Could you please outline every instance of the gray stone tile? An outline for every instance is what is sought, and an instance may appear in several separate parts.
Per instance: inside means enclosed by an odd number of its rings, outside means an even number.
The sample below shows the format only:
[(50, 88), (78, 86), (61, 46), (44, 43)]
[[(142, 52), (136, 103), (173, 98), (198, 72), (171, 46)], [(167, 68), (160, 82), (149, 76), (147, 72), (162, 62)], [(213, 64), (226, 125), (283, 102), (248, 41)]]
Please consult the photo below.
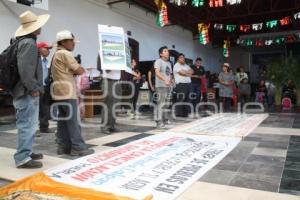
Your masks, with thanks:
[(213, 169), (222, 170), (236, 172), (238, 171), (241, 166), (242, 166), (243, 162), (239, 161), (229, 161), (231, 160), (226, 161), (228, 160), (224, 160), (222, 161)]
[(294, 162), (300, 162), (300, 154), (296, 152), (291, 153), (293, 152), (288, 152), (286, 159), (286, 160)]
[(283, 193), (287, 194), (300, 196), (300, 191), (292, 190), (290, 190), (280, 189), (279, 193)]
[(235, 172), (222, 170), (213, 169), (206, 173), (199, 181), (207, 182), (212, 183), (226, 185), (230, 184), (229, 183), (234, 177), (236, 173)]
[(259, 143), (258, 146), (258, 147), (265, 148), (272, 148), (283, 149), (287, 149), (289, 144), (288, 142), (277, 142), (273, 141), (271, 142), (269, 141), (265, 142), (267, 141), (263, 141)]
[(253, 164), (247, 164), (249, 163), (242, 165), (238, 172), (241, 173), (245, 173), (254, 175), (269, 176), (277, 177), (280, 179), (282, 175), (284, 167), (283, 164), (281, 166), (265, 164), (261, 164), (257, 163)]
[(261, 134), (254, 133), (250, 134), (247, 138), (246, 136), (245, 140), (255, 140), (259, 142), (283, 142), (288, 143), (290, 139), (290, 136), (288, 135), (279, 135), (265, 134)]
[(237, 176), (231, 181), (229, 185), (232, 186), (240, 187), (258, 190), (268, 191), (273, 192), (277, 192), (279, 188), (280, 179), (272, 177), (264, 176), (256, 176), (245, 174), (237, 174)]
[(298, 180), (300, 181), (300, 171), (293, 170), (289, 170), (285, 169), (283, 173), (282, 179)]
[(293, 170), (300, 171), (300, 162), (286, 161), (285, 165), (285, 169), (289, 170)]
[(300, 180), (286, 179), (282, 179), (280, 186), (280, 190), (287, 190), (300, 191)]
[(252, 152), (252, 154), (265, 156), (278, 157), (283, 157), (285, 158), (287, 154), (287, 150), (283, 149), (266, 148), (255, 148)]
[(266, 164), (279, 166), (283, 166), (285, 161), (285, 158), (277, 157), (262, 156), (258, 155), (252, 155), (247, 159), (246, 163), (252, 164), (254, 165), (259, 164), (257, 165), (262, 164)]
[(222, 160), (225, 161), (242, 162), (244, 162), (247, 157), (249, 157), (250, 154), (257, 145), (258, 144), (257, 142), (249, 141), (243, 141), (238, 144), (239, 145)]

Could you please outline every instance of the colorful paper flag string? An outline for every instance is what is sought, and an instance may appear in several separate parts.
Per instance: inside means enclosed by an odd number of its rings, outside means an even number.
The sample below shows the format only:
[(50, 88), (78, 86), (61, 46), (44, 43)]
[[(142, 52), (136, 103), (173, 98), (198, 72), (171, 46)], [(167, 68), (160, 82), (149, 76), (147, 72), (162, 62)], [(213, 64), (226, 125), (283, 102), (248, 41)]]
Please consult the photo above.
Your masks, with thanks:
[(209, 7), (223, 7), (224, 5), (224, 1), (222, 0), (210, 0), (209, 3)]
[(168, 16), (167, 7), (165, 3), (161, 0), (155, 0), (155, 4), (157, 5), (158, 9), (158, 13), (156, 17), (156, 23), (159, 27), (163, 27), (169, 23)]
[(223, 51), (223, 55), (226, 59), (227, 58), (230, 56), (229, 47), (230, 49), (230, 41), (228, 40), (224, 40)]
[(192, 6), (197, 7), (199, 7), (204, 6), (205, 2), (205, 0), (193, 0), (192, 2)]
[(209, 42), (209, 32), (208, 28), (209, 29), (207, 24), (203, 23), (199, 23), (201, 24), (198, 24), (199, 38), (199, 42), (204, 45), (208, 44)]

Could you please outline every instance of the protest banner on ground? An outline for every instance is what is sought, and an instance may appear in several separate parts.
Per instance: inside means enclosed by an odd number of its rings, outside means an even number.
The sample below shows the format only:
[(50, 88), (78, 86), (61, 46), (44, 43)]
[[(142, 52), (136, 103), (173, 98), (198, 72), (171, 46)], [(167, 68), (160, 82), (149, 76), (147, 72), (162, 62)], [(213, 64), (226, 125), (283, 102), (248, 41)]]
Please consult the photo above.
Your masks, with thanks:
[(169, 130), (168, 132), (183, 133), (195, 134), (202, 135), (227, 136), (236, 137), (245, 137), (261, 124), (268, 116), (268, 114), (246, 114), (224, 113), (221, 114), (216, 114), (209, 117), (202, 118), (193, 122), (188, 123), (181, 125)]
[(164, 133), (147, 137), (114, 149), (98, 153), (74, 160), (56, 167), (45, 172), (49, 177), (58, 182), (71, 185), (95, 190), (110, 193), (135, 199), (142, 199), (149, 195), (153, 195), (153, 200), (170, 200), (174, 199), (189, 187), (193, 183), (197, 180), (226, 156), (239, 142), (241, 138), (225, 137), (205, 136), (182, 134)]

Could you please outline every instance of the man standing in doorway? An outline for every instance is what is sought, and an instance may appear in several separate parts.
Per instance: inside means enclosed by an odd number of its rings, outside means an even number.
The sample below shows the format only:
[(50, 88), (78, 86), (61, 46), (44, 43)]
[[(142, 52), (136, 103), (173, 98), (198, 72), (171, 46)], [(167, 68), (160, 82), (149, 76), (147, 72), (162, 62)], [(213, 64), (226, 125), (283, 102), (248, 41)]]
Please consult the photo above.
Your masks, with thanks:
[(157, 124), (157, 128), (165, 128), (165, 125), (168, 119), (168, 114), (166, 110), (170, 105), (170, 95), (172, 83), (172, 71), (171, 64), (169, 61), (169, 52), (168, 47), (164, 46), (159, 49), (159, 52), (160, 58), (155, 61), (154, 65), (156, 77), (156, 94), (157, 106), (155, 112), (155, 119)]
[(34, 140), (34, 135), (38, 127), (39, 101), (39, 96), (43, 93), (42, 70), (41, 63), (39, 59), (38, 50), (36, 42), (38, 36), (41, 32), (41, 27), (45, 25), (50, 16), (48, 15), (44, 15), (38, 16), (30, 11), (27, 11), (20, 15), (21, 25), (14, 35), (19, 41), (17, 55), (17, 63), (20, 80), (12, 91), (13, 99), (13, 104), (16, 111), (16, 125), (18, 130), (17, 147), (17, 151), (14, 155), (15, 163), (18, 168), (26, 168), (30, 169), (43, 167), (42, 162), (36, 161), (43, 158), (43, 154), (37, 154), (33, 153), (32, 147)]
[(190, 101), (193, 105), (194, 109), (194, 112), (198, 112), (198, 110), (196, 110), (197, 106), (201, 99), (201, 78), (204, 78), (205, 73), (205, 69), (202, 65), (202, 60), (200, 57), (196, 59), (195, 63), (196, 64), (191, 66), (191, 67), (194, 73), (193, 74), (191, 77), (192, 81), (191, 86), (190, 97)]
[(51, 133), (53, 132), (49, 129), (50, 109), (50, 91), (46, 88), (47, 84), (46, 83), (46, 79), (48, 78), (49, 70), (49, 62), (48, 57), (50, 53), (50, 49), (52, 49), (52, 46), (45, 42), (39, 42), (37, 45), (39, 52), (42, 64), (43, 78), (43, 84), (45, 93), (44, 94), (40, 96), (39, 116), (39, 120), (40, 124), (39, 123), (40, 130), (41, 131), (37, 132), (36, 136), (40, 136), (41, 133)]

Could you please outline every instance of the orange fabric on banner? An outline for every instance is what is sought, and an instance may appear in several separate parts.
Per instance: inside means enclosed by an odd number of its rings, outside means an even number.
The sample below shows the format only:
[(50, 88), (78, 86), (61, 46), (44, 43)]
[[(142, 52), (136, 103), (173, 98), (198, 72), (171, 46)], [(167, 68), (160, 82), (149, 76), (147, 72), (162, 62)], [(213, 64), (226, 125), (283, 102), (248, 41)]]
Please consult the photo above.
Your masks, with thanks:
[[(57, 182), (53, 180), (43, 173), (41, 172), (29, 177), (23, 179), (7, 186), (1, 189), (0, 190), (0, 199), (7, 200), (12, 200), (10, 199), (19, 200), (28, 200), (45, 199), (68, 200), (80, 200), (78, 199), (87, 200), (134, 200), (131, 198), (123, 197), (114, 195), (114, 194), (96, 191), (91, 189), (86, 189), (65, 184)], [(150, 200), (153, 198), (151, 194), (148, 196), (143, 199), (145, 200)]]

